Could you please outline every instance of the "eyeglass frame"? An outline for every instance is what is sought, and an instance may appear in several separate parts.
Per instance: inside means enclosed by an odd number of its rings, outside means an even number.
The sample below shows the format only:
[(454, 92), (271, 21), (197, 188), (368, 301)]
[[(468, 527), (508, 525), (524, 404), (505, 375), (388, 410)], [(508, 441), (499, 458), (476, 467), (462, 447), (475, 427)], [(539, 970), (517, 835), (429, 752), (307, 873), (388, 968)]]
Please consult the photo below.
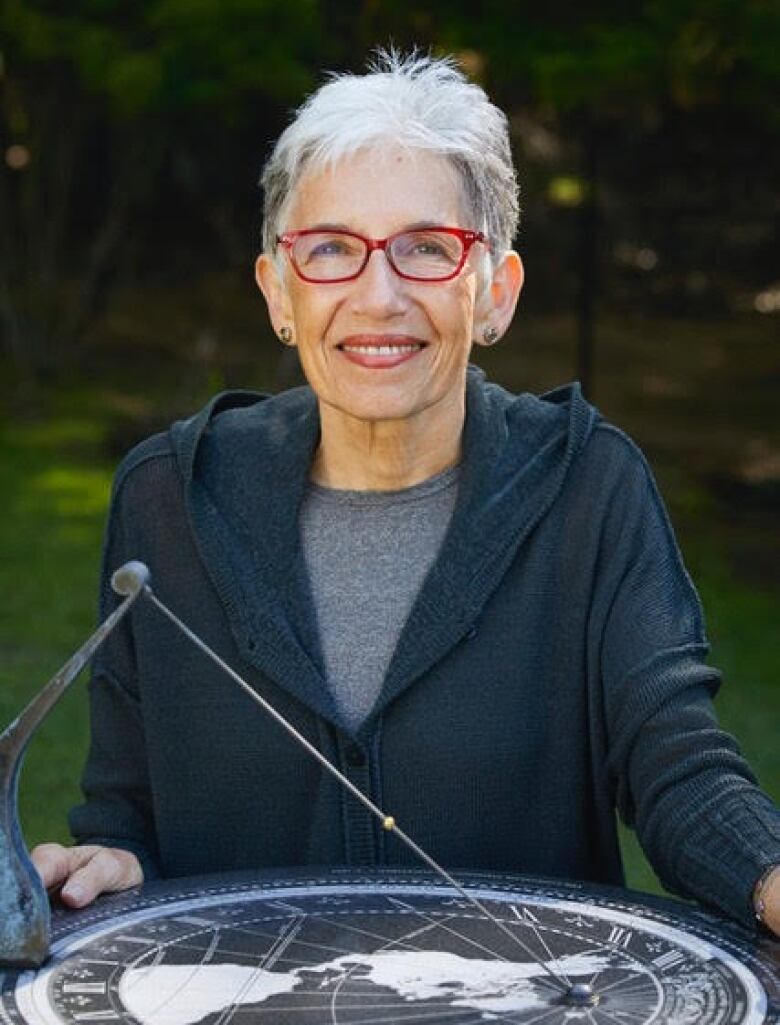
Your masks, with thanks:
[[(335, 284), (355, 280), (363, 273), (373, 252), (377, 250), (383, 251), (392, 270), (403, 280), (431, 283), (439, 283), (452, 280), (461, 273), (473, 245), (478, 242), (490, 249), (489, 239), (481, 232), (453, 227), (433, 225), (425, 228), (412, 228), (397, 232), (383, 239), (372, 239), (347, 229), (312, 228), (289, 231), (276, 236), (276, 243), (285, 247), (292, 266), (296, 274), (305, 282), (317, 284)], [(436, 231), (457, 237), (463, 246), (460, 260), (455, 270), (443, 277), (421, 277), (403, 273), (395, 264), (389, 247), (396, 238), (412, 232)], [(312, 278), (305, 275), (296, 262), (293, 256), (293, 247), (298, 238), (314, 234), (328, 234), (351, 237), (359, 240), (365, 244), (366, 250), (362, 264), (354, 274), (337, 278)]]

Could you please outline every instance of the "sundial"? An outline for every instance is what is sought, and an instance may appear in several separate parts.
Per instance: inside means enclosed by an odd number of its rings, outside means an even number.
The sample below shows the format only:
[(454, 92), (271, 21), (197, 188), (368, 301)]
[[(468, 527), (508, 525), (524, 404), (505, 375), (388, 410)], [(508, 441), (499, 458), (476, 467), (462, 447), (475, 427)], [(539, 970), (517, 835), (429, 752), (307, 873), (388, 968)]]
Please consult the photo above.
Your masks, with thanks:
[[(460, 880), (509, 930), (506, 935), (436, 876), (407, 870), (341, 870), (231, 875), (157, 883), (98, 901), (91, 910), (54, 912), (50, 959), (38, 970), (10, 972), (0, 979), (0, 1021), (4, 1025), (112, 1022), (128, 1025), (315, 1025), (530, 1023), (537, 1025), (755, 1025), (780, 1022), (780, 943), (752, 940), (738, 927), (676, 903), (606, 888), (494, 875), (460, 874)], [(564, 990), (543, 964), (565, 983), (588, 985), (597, 997), (579, 1008), (565, 1003)], [(520, 938), (529, 953), (512, 940)]]
[[(128, 563), (113, 578), (125, 601), (0, 738), (0, 777), (4, 790), (0, 816), (0, 1025), (64, 1025), (68, 1023), (112, 1022), (124, 1025), (321, 1025), (526, 1023), (530, 1025), (780, 1025), (780, 941), (752, 936), (732, 923), (683, 904), (600, 886), (458, 871), (457, 878), (437, 863), (387, 815), (341, 777), (344, 786), (417, 854), (428, 871), (324, 869), (234, 874), (157, 882), (100, 900), (84, 910), (48, 909), (47, 898), (20, 839), (14, 792), (24, 746), (44, 715), (110, 629), (144, 594), (242, 687), (252, 689), (154, 596), (146, 567)], [(272, 708), (255, 694), (267, 712), (334, 775), (341, 775)]]

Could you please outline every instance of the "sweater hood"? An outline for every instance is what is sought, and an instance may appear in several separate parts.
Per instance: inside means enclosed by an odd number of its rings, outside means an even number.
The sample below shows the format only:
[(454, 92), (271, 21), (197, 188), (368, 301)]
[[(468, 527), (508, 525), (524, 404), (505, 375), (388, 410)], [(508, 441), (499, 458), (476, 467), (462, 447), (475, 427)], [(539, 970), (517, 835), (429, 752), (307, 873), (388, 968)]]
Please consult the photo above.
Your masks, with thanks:
[[(307, 386), (273, 396), (233, 391), (216, 396), (198, 415), (171, 427), (171, 440), (183, 481), (190, 524), (207, 572), (223, 604), (239, 649), (247, 660), (315, 708), (335, 725), (341, 725), (324, 679), (315, 616), (298, 533), (298, 519), (320, 430), (316, 397)], [(360, 733), (367, 731), (382, 708), (466, 634), (521, 545), (558, 497), (571, 467), (587, 441), (599, 414), (583, 398), (578, 384), (565, 386), (538, 397), (528, 394), (514, 395), (487, 380), (479, 368), (468, 368), (463, 453), (456, 508), (438, 556), (417, 597), (390, 664), (379, 701)]]

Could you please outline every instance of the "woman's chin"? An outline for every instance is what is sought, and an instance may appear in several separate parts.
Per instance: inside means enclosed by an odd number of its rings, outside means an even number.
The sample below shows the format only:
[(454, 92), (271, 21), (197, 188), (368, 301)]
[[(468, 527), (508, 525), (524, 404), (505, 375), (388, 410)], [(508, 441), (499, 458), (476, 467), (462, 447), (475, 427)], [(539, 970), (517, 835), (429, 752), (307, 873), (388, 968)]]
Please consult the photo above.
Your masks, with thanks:
[(337, 408), (337, 412), (342, 414), (350, 420), (356, 420), (367, 423), (383, 423), (411, 421), (418, 410), (411, 405), (408, 400), (395, 402), (390, 401), (371, 403), (363, 402), (346, 404)]
[(319, 396), (320, 406), (326, 406), (329, 418), (336, 417), (373, 423), (411, 420), (430, 404), (422, 399), (410, 394), (409, 389), (378, 388), (363, 389), (358, 393), (341, 393), (337, 396)]

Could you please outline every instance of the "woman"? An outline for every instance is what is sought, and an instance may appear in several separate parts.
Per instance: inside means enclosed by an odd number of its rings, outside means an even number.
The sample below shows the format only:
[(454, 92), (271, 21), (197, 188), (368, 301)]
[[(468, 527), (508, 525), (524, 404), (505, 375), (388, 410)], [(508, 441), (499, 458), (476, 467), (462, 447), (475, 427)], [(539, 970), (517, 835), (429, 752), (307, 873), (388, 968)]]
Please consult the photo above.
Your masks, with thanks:
[[(265, 235), (255, 274), (280, 340), (297, 348), (309, 386), (270, 398), (236, 392), (216, 398), (202, 413), (135, 448), (118, 471), (106, 545), (102, 611), (115, 603), (105, 579), (129, 557), (149, 563), (159, 595), (356, 784), (392, 813), (425, 849), (446, 866), (520, 871), (617, 883), (623, 880), (613, 810), (633, 824), (665, 885), (751, 923), (757, 910), (770, 928), (780, 926), (780, 814), (758, 787), (731, 739), (717, 729), (710, 703), (719, 675), (703, 663), (707, 648), (698, 604), (648, 469), (636, 448), (569, 387), (539, 398), (510, 395), (467, 368), (472, 343), (491, 345), (507, 330), (523, 283), (523, 267), (511, 244), (517, 221), (516, 186), (505, 117), (447, 61), (388, 56), (364, 76), (337, 77), (312, 96), (280, 139), (265, 170)], [(275, 865), (409, 863), (411, 855), (145, 603), (99, 657), (92, 684), (92, 746), (84, 778), (86, 802), (71, 814), (77, 848), (44, 845), (34, 853), (41, 874), (73, 907), (146, 878)]]

